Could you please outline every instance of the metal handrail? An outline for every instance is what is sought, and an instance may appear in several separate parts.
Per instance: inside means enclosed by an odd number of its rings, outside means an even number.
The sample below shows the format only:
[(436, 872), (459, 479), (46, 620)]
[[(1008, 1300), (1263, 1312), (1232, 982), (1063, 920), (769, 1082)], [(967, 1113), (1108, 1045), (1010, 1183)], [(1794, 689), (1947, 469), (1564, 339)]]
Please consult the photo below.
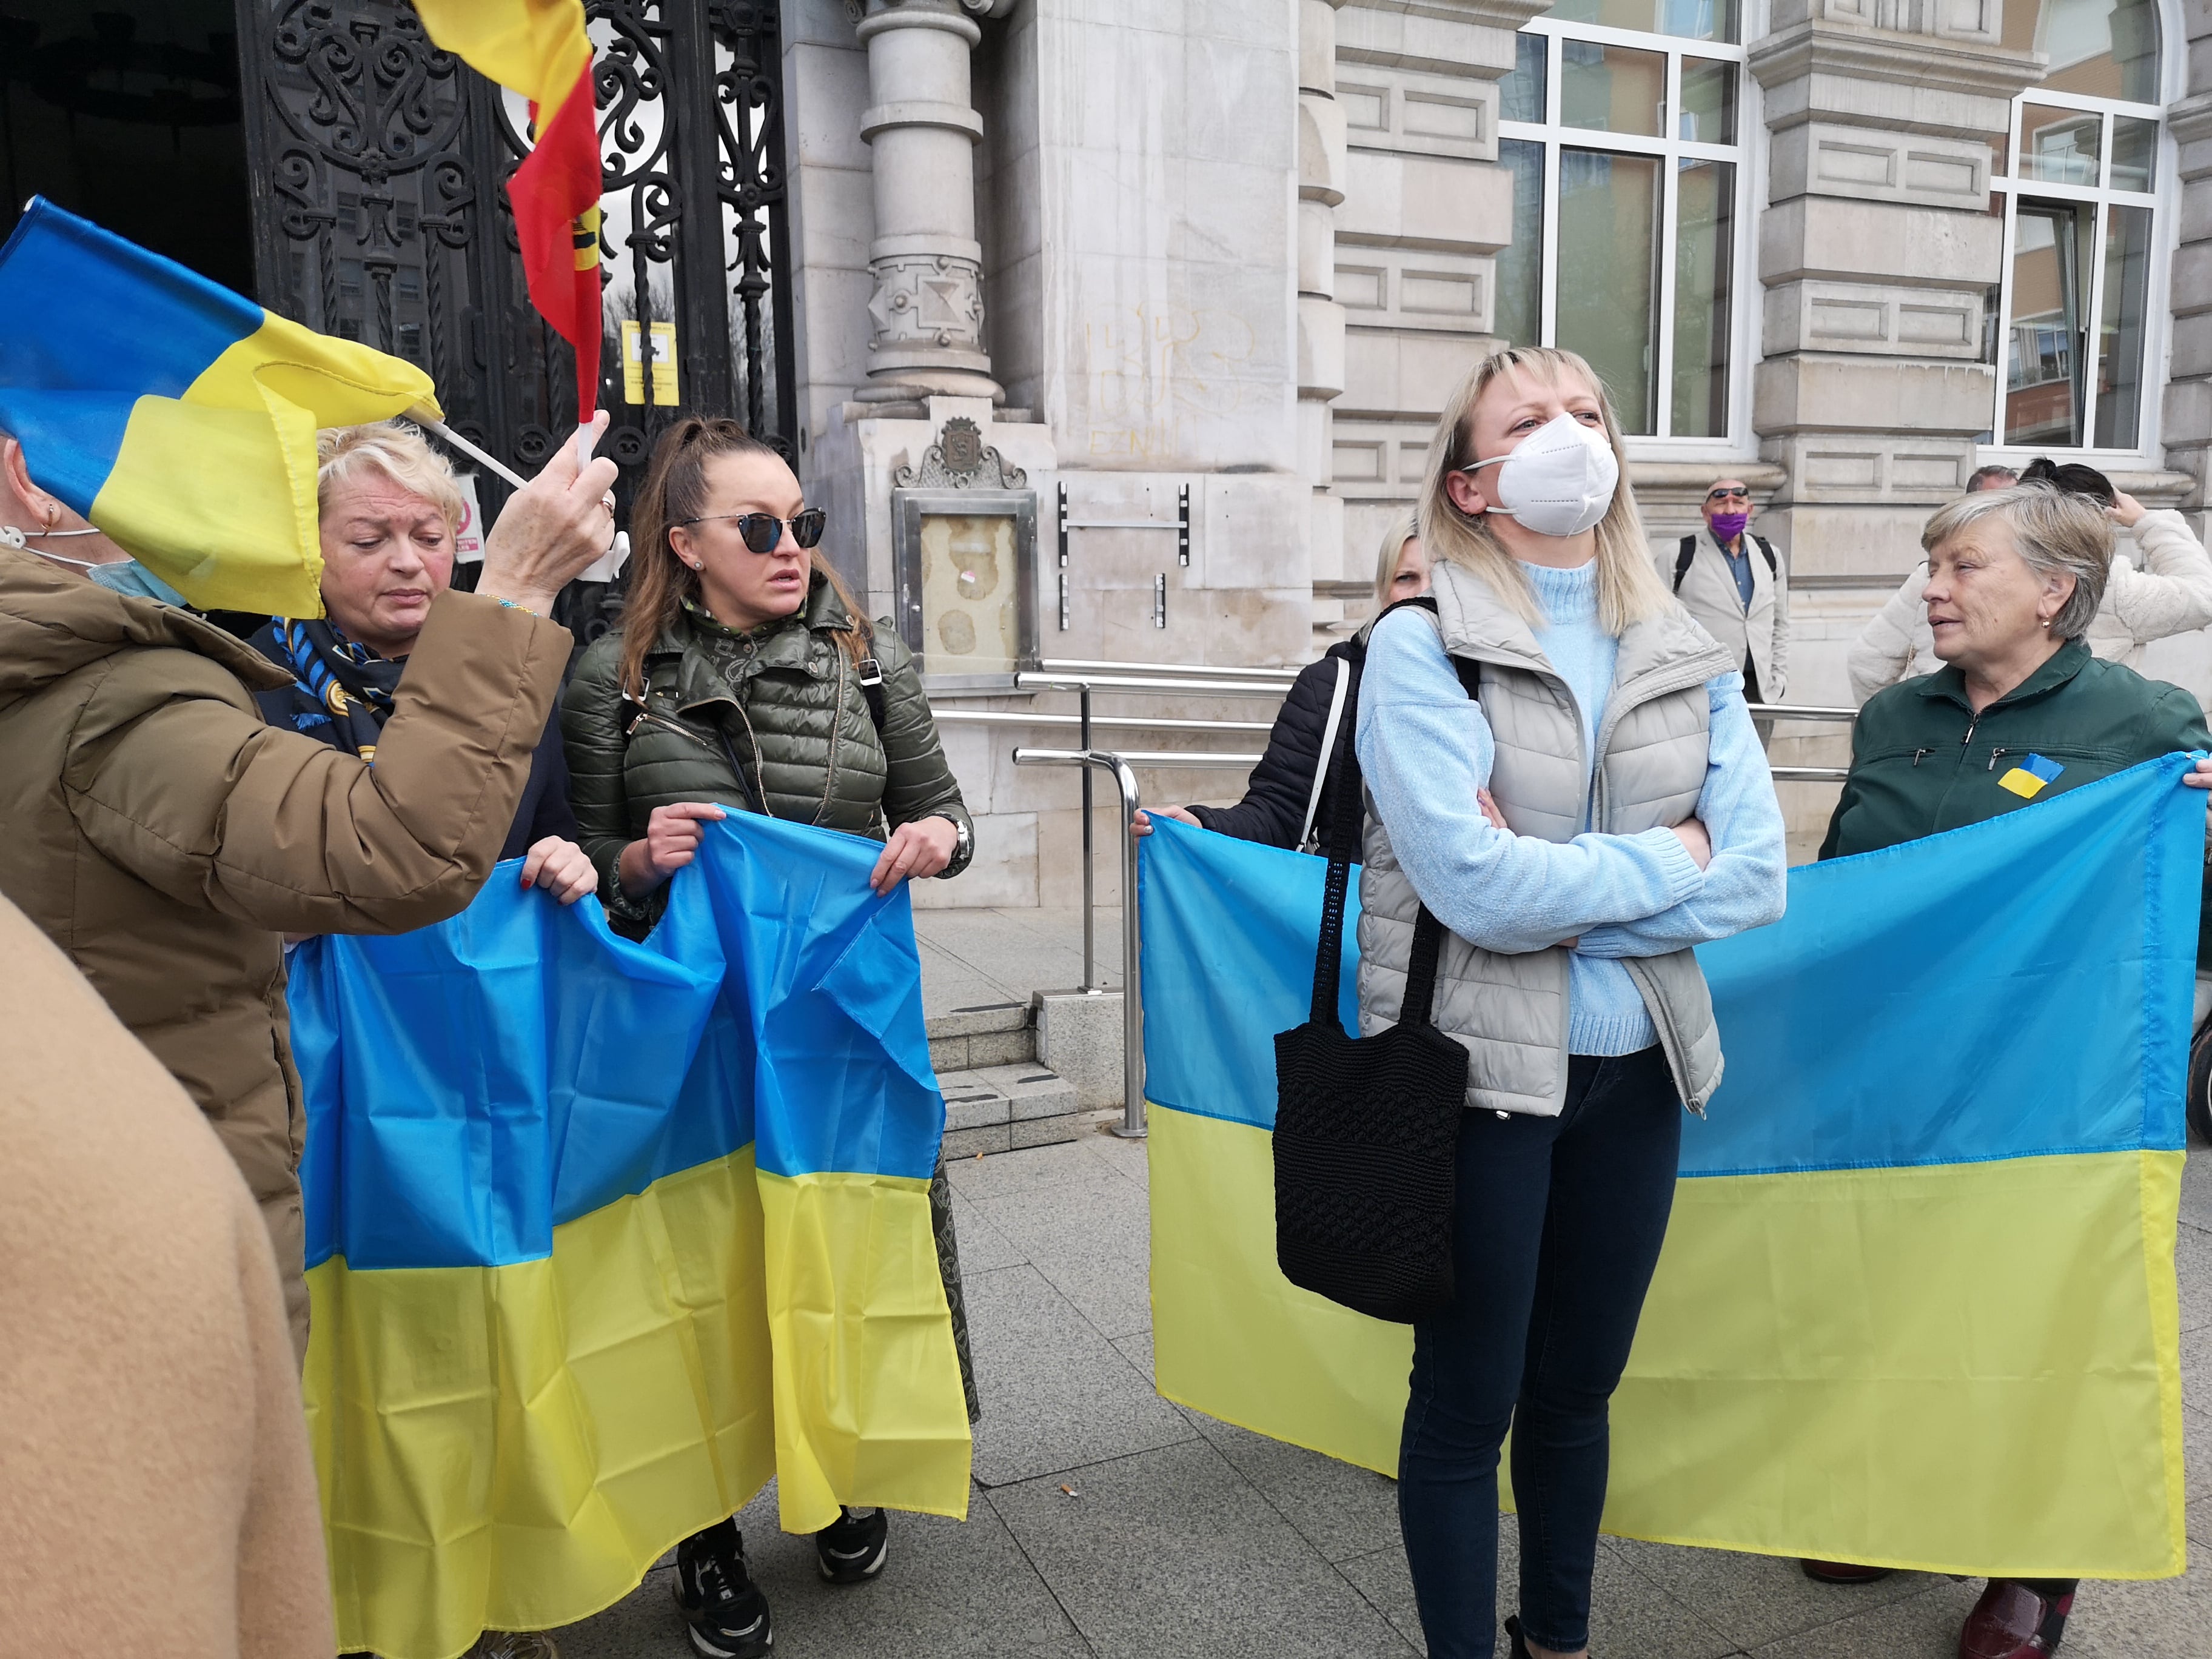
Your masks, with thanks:
[(1226, 674), (1249, 679), (1281, 678), (1288, 683), (1304, 671), (1299, 667), (1224, 667), (1219, 665), (1192, 665), (1076, 659), (1043, 659), (1039, 666), (1048, 672), (1096, 673), (1203, 677)]
[(1211, 696), (1281, 698), (1288, 688), (1285, 683), (1115, 675), (1050, 673), (1024, 671), (1014, 674), (1014, 690), (1021, 691), (1049, 690), (1086, 691), (1091, 690), (1153, 694), (1170, 692), (1198, 693)]
[[(1146, 1138), (1141, 1013), (1141, 981), (1138, 893), (1139, 840), (1133, 823), (1141, 801), (1129, 757), (1090, 749), (1072, 750), (1017, 748), (1012, 756), (1017, 765), (1073, 766), (1082, 768), (1086, 780), (1094, 769), (1113, 775), (1122, 802), (1124, 851), (1122, 875), (1124, 1119), (1114, 1133), (1129, 1139)], [(1085, 992), (1091, 991), (1091, 920), (1094, 899), (1092, 867), (1087, 855), (1085, 866)]]
[(1847, 723), (1855, 722), (1859, 712), (1856, 708), (1829, 706), (1776, 704), (1761, 702), (1747, 704), (1748, 712), (1755, 718)]
[[(1271, 721), (1208, 720), (1175, 717), (1095, 716), (1092, 723), (1097, 727), (1135, 730), (1167, 730), (1239, 733), (1267, 733), (1273, 728)], [(933, 709), (933, 718), (938, 722), (1031, 726), (1080, 726), (1081, 715), (1012, 710)]]

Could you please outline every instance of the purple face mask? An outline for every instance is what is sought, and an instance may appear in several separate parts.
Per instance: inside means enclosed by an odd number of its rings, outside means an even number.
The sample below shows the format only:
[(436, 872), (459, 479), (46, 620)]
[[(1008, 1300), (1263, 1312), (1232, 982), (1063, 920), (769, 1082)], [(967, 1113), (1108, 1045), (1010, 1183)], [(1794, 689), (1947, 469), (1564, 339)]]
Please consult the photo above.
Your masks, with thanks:
[(1711, 517), (1711, 526), (1717, 538), (1723, 543), (1732, 541), (1741, 536), (1747, 525), (1750, 514), (1746, 512), (1716, 513)]

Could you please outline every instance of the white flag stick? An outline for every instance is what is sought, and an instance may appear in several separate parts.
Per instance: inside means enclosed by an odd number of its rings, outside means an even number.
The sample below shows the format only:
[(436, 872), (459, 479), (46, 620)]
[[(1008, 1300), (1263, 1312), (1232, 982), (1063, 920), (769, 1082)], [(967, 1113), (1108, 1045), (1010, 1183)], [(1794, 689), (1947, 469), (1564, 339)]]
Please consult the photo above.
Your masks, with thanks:
[(408, 418), (426, 429), (435, 434), (454, 447), (517, 488), (525, 487), (528, 481), (443, 422), (419, 409), (409, 410)]

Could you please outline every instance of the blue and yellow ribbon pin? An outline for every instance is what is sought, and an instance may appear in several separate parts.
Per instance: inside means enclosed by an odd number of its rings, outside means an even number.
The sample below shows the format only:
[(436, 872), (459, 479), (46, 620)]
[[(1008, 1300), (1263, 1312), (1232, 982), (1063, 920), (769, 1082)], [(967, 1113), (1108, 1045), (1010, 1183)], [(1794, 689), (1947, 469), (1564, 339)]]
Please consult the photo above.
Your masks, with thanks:
[(2050, 783), (2056, 780), (2064, 769), (2063, 765), (2031, 752), (1998, 780), (1998, 786), (2024, 799), (2033, 799)]

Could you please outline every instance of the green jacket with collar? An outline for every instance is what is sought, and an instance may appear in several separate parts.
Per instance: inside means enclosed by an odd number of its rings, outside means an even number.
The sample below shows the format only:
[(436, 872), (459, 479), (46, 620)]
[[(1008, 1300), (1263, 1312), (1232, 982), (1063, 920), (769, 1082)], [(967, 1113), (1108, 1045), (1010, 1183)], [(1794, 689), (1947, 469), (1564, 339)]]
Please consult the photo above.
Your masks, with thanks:
[[(2071, 641), (2022, 684), (1976, 715), (1967, 701), (1962, 674), (1954, 666), (1887, 688), (1867, 702), (1853, 731), (1853, 762), (1819, 856), (1825, 859), (1863, 853), (1983, 821), (2172, 751), (2212, 750), (2203, 710), (2187, 691), (2093, 656), (2087, 644)], [(2032, 755), (2061, 769), (2031, 797), (2003, 782)], [(2200, 936), (2199, 965), (2212, 966), (2212, 938)]]
[[(647, 654), (644, 706), (624, 697), (619, 683), (621, 634), (603, 637), (583, 654), (563, 699), (562, 719), (580, 844), (599, 870), (601, 894), (615, 917), (639, 921), (657, 912), (658, 902), (633, 903), (623, 898), (616, 864), (625, 844), (643, 836), (653, 809), (678, 801), (705, 801), (836, 830), (884, 840), (890, 828), (936, 815), (973, 832), (957, 783), (945, 761), (912, 656), (887, 623), (877, 625), (871, 647), (884, 673), (884, 716), (879, 733), (852, 662), (839, 639), (854, 623), (831, 586), (817, 574), (800, 611), (744, 634), (725, 628), (702, 611), (687, 607)], [(957, 852), (945, 875), (958, 874), (972, 854), (972, 842)]]

